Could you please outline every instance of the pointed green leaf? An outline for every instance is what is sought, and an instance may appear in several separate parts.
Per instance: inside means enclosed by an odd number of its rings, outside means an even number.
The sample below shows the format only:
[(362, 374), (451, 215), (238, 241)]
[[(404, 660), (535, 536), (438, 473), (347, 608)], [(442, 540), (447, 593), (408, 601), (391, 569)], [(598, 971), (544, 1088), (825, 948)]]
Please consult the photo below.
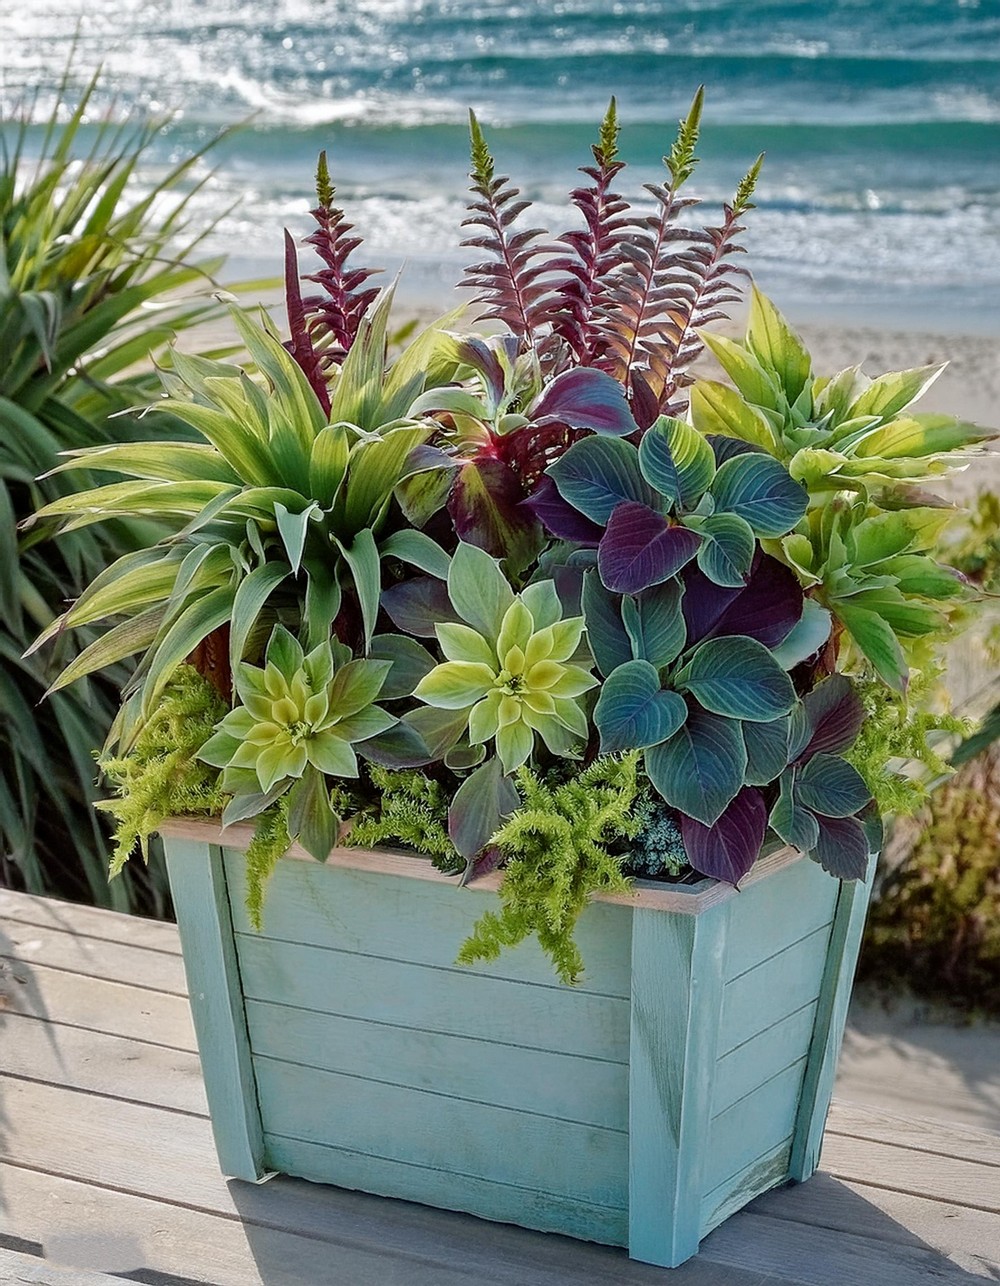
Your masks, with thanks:
[(747, 347), (758, 359), (765, 368), (775, 373), (790, 404), (796, 400), (810, 378), (811, 370), (811, 357), (802, 342), (770, 300), (754, 286), (751, 294), (750, 315), (746, 341)]
[(769, 649), (757, 640), (741, 636), (725, 636), (706, 640), (696, 648), (689, 662), (674, 675), (674, 684), (679, 690), (688, 692), (706, 709), (724, 716), (753, 722), (766, 723), (789, 713), (795, 702), (795, 691), (789, 677), (773, 658)]
[(714, 454), (710, 445), (698, 430), (679, 419), (662, 416), (643, 435), (639, 449), (639, 465), (643, 476), (671, 505), (687, 510), (692, 508), (709, 488), (716, 471)]

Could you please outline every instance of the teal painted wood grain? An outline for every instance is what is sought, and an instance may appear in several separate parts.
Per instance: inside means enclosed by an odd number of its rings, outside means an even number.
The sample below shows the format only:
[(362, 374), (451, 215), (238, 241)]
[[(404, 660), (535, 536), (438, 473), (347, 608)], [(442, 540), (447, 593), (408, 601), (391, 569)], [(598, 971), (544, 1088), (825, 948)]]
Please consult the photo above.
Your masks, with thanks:
[(734, 1103), (712, 1121), (706, 1137), (706, 1159), (701, 1192), (710, 1192), (733, 1176), (742, 1172), (791, 1136), (794, 1130), (807, 1056), (804, 1049), (801, 1057), (788, 1067)]
[(218, 848), (194, 841), (172, 839), (165, 842), (168, 872), (178, 923), (194, 1023), (220, 1167), (225, 1175), (254, 1181), (265, 1172), (263, 1138), (249, 1044), (221, 852)]
[[(264, 908), (263, 934), (267, 937), (449, 967), (480, 914), (499, 905), (496, 894), (458, 886), (296, 860), (281, 861), (269, 883)], [(622, 997), (629, 996), (631, 907), (599, 902), (585, 908), (575, 931), (587, 969), (578, 989)], [(554, 979), (551, 963), (533, 940), (503, 953), (500, 960), (464, 971), (551, 985)], [(239, 932), (253, 932), (245, 908), (246, 886), (245, 859), (241, 851), (229, 850), (226, 855), (227, 875), (232, 892), (234, 924)]]
[(811, 860), (802, 857), (793, 864), (752, 885), (738, 894), (731, 921), (726, 954), (726, 979), (730, 980), (745, 972), (832, 921), (838, 894), (838, 883)]
[(520, 1185), (508, 1185), (487, 1181), (475, 1175), (460, 1175), (422, 1165), (404, 1163), (309, 1142), (266, 1135), (268, 1156), (282, 1172), (321, 1182), (336, 1182), (340, 1186), (380, 1195), (410, 1200), (440, 1208), (464, 1211), (484, 1218), (612, 1245), (626, 1246), (628, 1217), (626, 1209), (593, 1204)]
[(630, 1060), (629, 1254), (632, 1258), (664, 1266), (677, 1266), (696, 1252), (700, 1236), (700, 1204), (722, 988), (726, 931), (731, 903), (723, 903), (695, 917), (638, 909), (633, 913), (632, 948), (633, 979)]
[(792, 1148), (792, 1139), (790, 1135), (768, 1153), (756, 1159), (741, 1172), (728, 1178), (706, 1195), (702, 1202), (702, 1237), (706, 1236), (710, 1231), (757, 1196), (785, 1182), (788, 1176), (789, 1164)]
[(712, 1110), (714, 1118), (746, 1094), (804, 1056), (810, 1047), (818, 1003), (813, 1001), (752, 1037), (722, 1057), (716, 1068)]
[(496, 1043), (486, 1046), (482, 1040), (317, 1013), (313, 1011), (251, 1000), (246, 1005), (253, 1053), (356, 1076), (377, 1075), (376, 1069), (391, 1068), (393, 1079), (400, 1085), (623, 1131), (628, 1129), (628, 1070), (623, 1064)]
[(867, 880), (841, 884), (831, 938), (830, 949), (826, 960), (814, 1037), (803, 1087), (789, 1176), (798, 1181), (808, 1178), (818, 1165), (824, 1127), (830, 1104), (856, 965), (876, 867), (875, 859), (871, 859)]
[[(623, 1207), (627, 1199), (628, 1134), (405, 1088), (387, 1081), (345, 1076), (258, 1057), (254, 1059), (266, 1132), (326, 1144), (345, 1150), (517, 1186), (525, 1186), (597, 1205)], [(372, 1069), (371, 1075), (392, 1077), (392, 1068)]]
[(459, 968), (438, 968), (238, 934), (237, 943), (246, 997), (350, 1017), (544, 1050), (627, 1062), (629, 1037), (629, 1006), (626, 1000), (580, 992), (555, 982), (544, 986), (468, 974)]
[(726, 984), (723, 993), (718, 1053), (720, 1057), (818, 997), (823, 977), (830, 930), (829, 926), (819, 929)]

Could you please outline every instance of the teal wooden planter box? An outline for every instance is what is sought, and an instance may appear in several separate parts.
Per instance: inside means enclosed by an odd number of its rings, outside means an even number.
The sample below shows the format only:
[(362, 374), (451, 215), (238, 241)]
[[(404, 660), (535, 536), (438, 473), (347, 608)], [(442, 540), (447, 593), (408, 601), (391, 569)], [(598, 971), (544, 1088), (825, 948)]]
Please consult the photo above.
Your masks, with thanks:
[(217, 1149), (223, 1173), (249, 1181), (274, 1171), (628, 1248), (632, 1258), (672, 1267), (692, 1256), (706, 1233), (757, 1195), (788, 1180), (808, 1178), (816, 1166), (868, 894), (864, 886), (842, 885), (788, 850), (759, 862), (740, 892), (708, 880), (689, 888), (640, 883), (635, 898), (595, 901), (582, 916), (578, 935), (588, 972), (579, 988), (563, 987), (533, 943), (510, 952), (493, 967), (471, 970), (453, 965), (457, 949), (495, 894), (488, 878), (462, 890), (420, 858), (338, 849), (324, 865), (292, 854), (281, 861), (268, 889), (263, 934), (252, 931), (245, 912), (244, 833), (176, 819), (163, 831)]

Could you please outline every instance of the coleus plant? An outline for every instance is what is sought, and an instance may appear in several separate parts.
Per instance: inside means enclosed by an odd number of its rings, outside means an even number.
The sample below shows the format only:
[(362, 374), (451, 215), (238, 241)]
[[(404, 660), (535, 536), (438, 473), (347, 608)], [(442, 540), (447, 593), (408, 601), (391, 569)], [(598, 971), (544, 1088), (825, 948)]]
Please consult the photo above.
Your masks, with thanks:
[[(221, 632), (231, 677), (220, 684), (233, 708), (200, 751), (232, 799), (224, 819), (276, 816), (319, 859), (347, 829), (346, 806), (377, 812), (380, 783), (407, 772), (448, 798), (447, 834), (465, 873), (500, 860), (525, 796), (553, 799), (576, 773), (598, 780), (606, 763), (675, 819), (692, 869), (739, 883), (770, 839), (796, 846), (840, 878), (863, 878), (880, 838), (868, 786), (847, 759), (864, 714), (848, 669), (902, 690), (918, 641), (940, 639), (963, 582), (930, 556), (946, 510), (914, 486), (985, 434), (966, 425), (905, 411), (930, 372), (866, 379), (857, 371), (817, 380), (803, 346), (768, 300), (754, 291), (747, 339), (741, 345), (703, 330), (736, 295), (738, 238), (760, 165), (755, 163), (714, 226), (690, 227), (694, 201), (681, 192), (694, 170), (701, 92), (666, 158), (667, 180), (648, 189), (653, 211), (633, 209), (615, 189), (622, 175), (614, 102), (572, 202), (581, 225), (557, 237), (518, 224), (529, 205), (496, 169), (482, 130), (472, 117), (473, 246), (484, 256), (464, 277), (500, 334), (458, 333), (454, 313), (388, 361), (389, 292), (373, 301), (369, 270), (346, 264), (357, 248), (321, 160), (312, 244), (324, 266), (308, 278), (322, 293), (303, 294), (292, 243), (285, 258), (291, 340), (236, 316), (253, 370), (175, 355), (163, 404), (201, 433), (205, 443), (122, 445), (71, 457), (62, 468), (107, 469), (130, 479), (57, 501), (41, 512), (71, 527), (126, 513), (157, 517), (170, 529), (162, 543), (111, 566), (42, 638), (102, 619), (118, 622), (65, 670), (60, 685), (121, 657), (140, 654), (115, 734), (127, 748), (184, 658)], [(614, 867), (589, 848), (576, 870), (533, 880), (518, 866), (518, 888), (553, 905)], [(734, 382), (691, 382), (689, 365), (706, 342)]]

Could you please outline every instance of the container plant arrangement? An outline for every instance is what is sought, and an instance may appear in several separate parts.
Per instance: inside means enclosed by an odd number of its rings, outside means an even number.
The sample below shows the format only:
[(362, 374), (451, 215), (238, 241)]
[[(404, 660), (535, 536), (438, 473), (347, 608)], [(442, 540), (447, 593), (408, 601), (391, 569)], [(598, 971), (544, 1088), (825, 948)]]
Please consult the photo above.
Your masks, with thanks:
[[(756, 162), (714, 226), (690, 224), (700, 92), (642, 212), (619, 195), (618, 126), (613, 102), (573, 200), (579, 226), (559, 238), (521, 225), (527, 204), (501, 175), (472, 117), (471, 285), (496, 333), (460, 331), (454, 313), (387, 361), (390, 291), (376, 298), (321, 160), (312, 244), (322, 262), (304, 295), (293, 240), (285, 239), (289, 340), (234, 313), (253, 370), (174, 354), (156, 410), (182, 417), (204, 442), (135, 444), (71, 454), (59, 470), (107, 470), (127, 479), (56, 500), (40, 512), (72, 529), (119, 515), (156, 515), (174, 535), (111, 565), (41, 639), (103, 620), (111, 627), (62, 674), (56, 688), (128, 655), (140, 657), (102, 764), (120, 790), (115, 871), (154, 828), (163, 829), (221, 1166), (237, 1178), (278, 1170), (617, 1244), (653, 1264), (680, 1264), (710, 1229), (762, 1190), (815, 1169), (864, 912), (893, 758), (917, 739), (904, 706), (909, 673), (927, 665), (965, 586), (929, 553), (949, 511), (917, 486), (987, 434), (968, 424), (909, 411), (936, 371), (814, 376), (810, 355), (771, 303), (754, 290), (743, 342), (704, 331), (739, 294), (735, 254), (761, 162)], [(706, 342), (733, 382), (694, 381), (689, 366)]]

